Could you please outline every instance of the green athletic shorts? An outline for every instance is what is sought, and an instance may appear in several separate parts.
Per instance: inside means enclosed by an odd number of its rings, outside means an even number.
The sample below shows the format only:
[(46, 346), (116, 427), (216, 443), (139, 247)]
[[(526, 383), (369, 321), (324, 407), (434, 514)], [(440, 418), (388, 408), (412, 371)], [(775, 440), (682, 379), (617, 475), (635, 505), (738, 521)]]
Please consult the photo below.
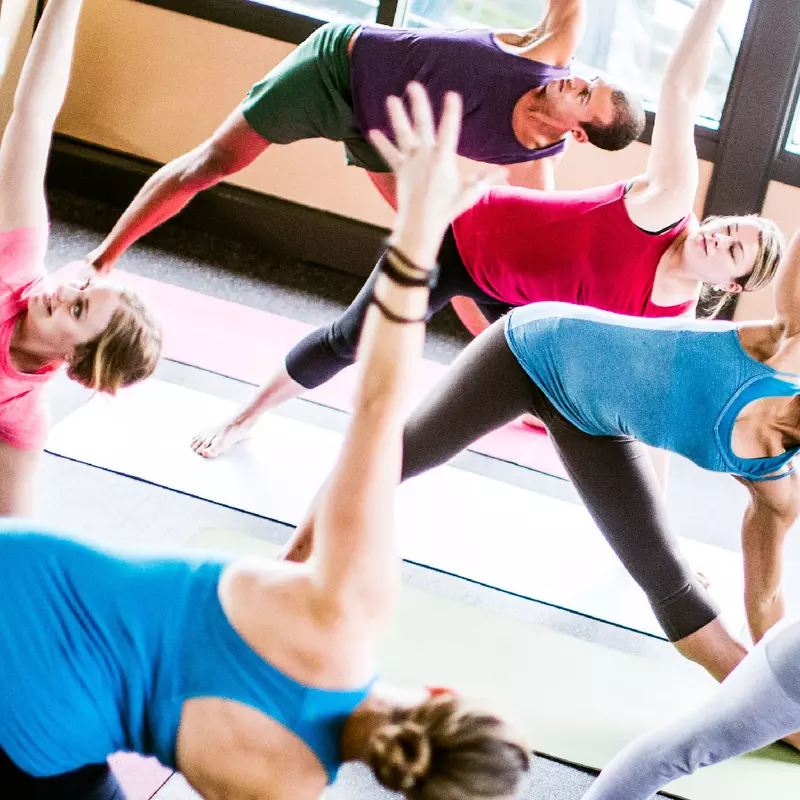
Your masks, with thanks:
[(244, 117), (252, 128), (270, 143), (285, 144), (303, 139), (320, 138), (344, 142), (347, 162), (374, 172), (391, 171), (380, 155), (363, 137), (355, 119), (352, 101), (348, 47), (351, 37), (361, 26), (357, 23), (327, 23), (316, 31), (251, 89), (241, 106)]

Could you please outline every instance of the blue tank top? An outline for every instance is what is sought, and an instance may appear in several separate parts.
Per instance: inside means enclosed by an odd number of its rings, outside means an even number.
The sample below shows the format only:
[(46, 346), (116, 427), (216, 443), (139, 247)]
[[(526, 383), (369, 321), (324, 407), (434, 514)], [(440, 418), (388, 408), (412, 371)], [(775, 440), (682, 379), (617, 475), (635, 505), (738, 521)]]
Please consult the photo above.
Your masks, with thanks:
[(29, 521), (13, 520), (0, 524), (0, 648), (2, 672), (0, 683), (0, 745), (19, 768), (39, 778), (64, 773), (88, 764), (103, 762), (110, 753), (126, 750), (156, 756), (163, 764), (176, 769), (176, 741), (183, 702), (194, 697), (221, 697), (253, 707), (285, 726), (303, 740), (321, 761), (332, 783), (341, 763), (340, 742), (344, 721), (367, 696), (371, 685), (350, 691), (329, 691), (302, 685), (273, 667), (249, 647), (227, 620), (216, 593), (224, 563), (112, 556), (60, 537), (31, 531)]
[(631, 436), (651, 446), (679, 453), (705, 469), (734, 474), (753, 481), (782, 477), (792, 471), (789, 463), (800, 447), (768, 458), (741, 458), (733, 452), (731, 441), (734, 422), (745, 405), (763, 397), (800, 395), (800, 375), (779, 372), (751, 357), (742, 347), (735, 323), (686, 319), (642, 319), (561, 303), (539, 303), (513, 310), (505, 322), (508, 345), (524, 369), (563, 416), (586, 434), (602, 436)]
[(543, 148), (529, 149), (518, 140), (512, 126), (512, 115), (517, 102), (525, 93), (554, 79), (568, 77), (571, 69), (544, 64), (506, 51), (500, 47), (491, 31), (478, 29), (405, 29), (366, 24), (356, 38), (351, 57), (351, 84), (355, 117), (362, 132), (378, 129), (394, 140), (385, 103), (388, 95), (403, 96), (409, 82), (415, 80), (426, 86), (438, 120), (445, 94), (450, 91), (461, 93), (464, 106), (462, 127), (458, 150), (461, 155), (478, 161), (497, 164), (514, 164), (548, 157), (562, 152), (565, 145), (563, 140)]

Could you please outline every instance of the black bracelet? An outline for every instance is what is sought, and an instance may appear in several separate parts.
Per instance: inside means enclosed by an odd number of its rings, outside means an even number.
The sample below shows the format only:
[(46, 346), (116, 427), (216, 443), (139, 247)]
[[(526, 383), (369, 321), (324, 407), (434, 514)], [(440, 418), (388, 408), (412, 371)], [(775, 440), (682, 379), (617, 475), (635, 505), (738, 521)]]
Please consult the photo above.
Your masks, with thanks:
[(411, 270), (421, 272), (428, 272), (425, 268), (421, 267), (413, 261), (401, 250), (398, 247), (387, 240), (385, 247), (386, 251), (390, 252), (397, 257), (400, 262)]
[(373, 292), (370, 299), (370, 304), (376, 306), (380, 311), (389, 321), (400, 324), (414, 324), (426, 322), (427, 315), (417, 319), (403, 317), (392, 312)]
[(430, 269), (426, 269), (410, 259), (401, 249), (387, 240), (385, 249), (387, 253), (391, 253), (401, 264), (413, 273), (417, 273), (417, 275), (429, 275), (438, 268), (439, 264), (435, 264)]
[(378, 263), (378, 269), (392, 281), (402, 286), (420, 287), (427, 286), (430, 290), (436, 285), (439, 279), (439, 266), (437, 263), (432, 270), (424, 270), (414, 266), (417, 275), (410, 275), (396, 263), (391, 260), (395, 257), (395, 251), (387, 249)]

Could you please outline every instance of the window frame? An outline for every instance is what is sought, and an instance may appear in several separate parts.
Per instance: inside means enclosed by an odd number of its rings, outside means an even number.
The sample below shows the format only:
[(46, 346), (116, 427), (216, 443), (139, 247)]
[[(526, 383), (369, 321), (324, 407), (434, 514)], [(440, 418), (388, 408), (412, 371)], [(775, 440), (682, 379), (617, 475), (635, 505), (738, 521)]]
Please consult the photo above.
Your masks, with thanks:
[(800, 188), (800, 154), (787, 150), (796, 116), (800, 121), (800, 45), (792, 67), (794, 82), (791, 90), (784, 120), (784, 131), (780, 141), (779, 149), (773, 162), (770, 176), (772, 180)]

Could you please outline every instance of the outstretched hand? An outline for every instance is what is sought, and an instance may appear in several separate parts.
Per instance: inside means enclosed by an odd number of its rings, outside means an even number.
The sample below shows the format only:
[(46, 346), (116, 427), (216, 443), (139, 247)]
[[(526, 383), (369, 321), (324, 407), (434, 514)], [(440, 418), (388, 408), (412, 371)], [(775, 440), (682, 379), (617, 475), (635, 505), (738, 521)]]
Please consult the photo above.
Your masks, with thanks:
[(395, 96), (387, 98), (387, 108), (395, 136), (394, 144), (379, 130), (370, 131), (370, 140), (396, 175), (398, 212), (392, 239), (399, 245), (401, 240), (406, 254), (421, 266), (432, 266), (445, 231), (452, 219), (472, 205), (489, 186), (505, 179), (505, 168), (489, 166), (466, 178), (462, 177), (458, 169), (456, 153), (461, 127), (462, 104), (460, 96), (451, 92), (446, 95), (438, 131), (435, 126), (431, 105), (425, 90), (419, 83), (411, 82), (407, 89), (411, 107), (410, 116), (401, 99)]

